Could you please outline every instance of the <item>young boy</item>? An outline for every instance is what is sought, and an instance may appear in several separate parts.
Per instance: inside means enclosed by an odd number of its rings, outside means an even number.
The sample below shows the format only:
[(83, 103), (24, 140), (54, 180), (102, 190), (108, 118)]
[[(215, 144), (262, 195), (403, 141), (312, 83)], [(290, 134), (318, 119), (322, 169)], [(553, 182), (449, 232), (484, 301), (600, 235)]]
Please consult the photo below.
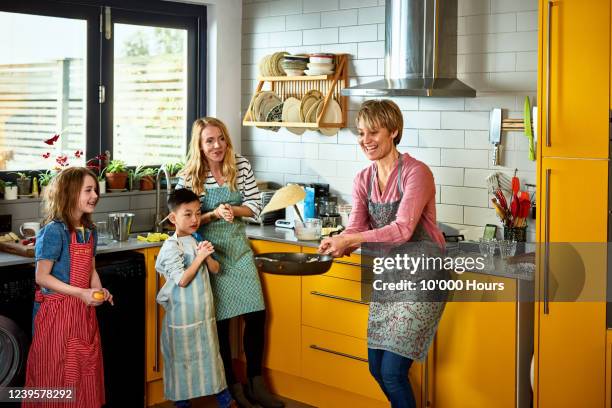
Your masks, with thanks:
[(166, 312), (163, 323), (161, 343), (164, 362), (164, 390), (166, 398), (173, 401), (178, 408), (190, 407), (190, 399), (215, 394), (220, 408), (236, 407), (227, 389), (223, 364), (219, 351), (214, 307), (208, 272), (217, 273), (219, 269), (219, 263), (211, 257), (215, 249), (208, 241), (198, 242), (196, 231), (199, 227), (201, 215), (199, 197), (188, 189), (179, 189), (170, 194), (168, 201), (170, 220), (176, 227), (176, 232), (163, 244), (156, 262), (156, 269), (167, 280), (157, 295), (157, 302), (163, 306)]

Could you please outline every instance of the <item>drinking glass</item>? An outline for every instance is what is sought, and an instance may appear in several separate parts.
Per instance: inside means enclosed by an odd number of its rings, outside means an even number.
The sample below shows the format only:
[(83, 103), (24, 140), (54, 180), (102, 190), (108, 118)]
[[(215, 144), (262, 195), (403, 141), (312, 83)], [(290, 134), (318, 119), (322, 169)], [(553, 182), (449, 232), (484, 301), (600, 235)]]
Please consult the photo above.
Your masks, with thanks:
[(98, 245), (108, 245), (111, 241), (110, 231), (109, 231), (107, 222), (105, 221), (98, 221), (100, 222), (96, 222), (96, 228), (98, 235)]
[(499, 242), (500, 254), (502, 259), (506, 259), (515, 255), (516, 250), (517, 246), (517, 241), (513, 240), (501, 240)]

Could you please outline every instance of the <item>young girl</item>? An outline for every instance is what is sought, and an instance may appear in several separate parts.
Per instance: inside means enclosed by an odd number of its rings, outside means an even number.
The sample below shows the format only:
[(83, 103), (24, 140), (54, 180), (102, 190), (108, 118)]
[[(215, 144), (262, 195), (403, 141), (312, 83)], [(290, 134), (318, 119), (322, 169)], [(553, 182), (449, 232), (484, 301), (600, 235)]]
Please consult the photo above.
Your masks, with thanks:
[(27, 360), (26, 387), (41, 388), (72, 388), (73, 400), (58, 404), (52, 401), (42, 402), (24, 402), (23, 407), (36, 407), (99, 408), (105, 403), (101, 344), (95, 308), (105, 301), (112, 303), (112, 296), (102, 285), (95, 267), (95, 256), (97, 237), (91, 217), (97, 203), (99, 187), (95, 175), (86, 168), (67, 168), (58, 174), (46, 191), (45, 204), (47, 216), (44, 226), (39, 233), (36, 244), (36, 288), (34, 311), (33, 339)]

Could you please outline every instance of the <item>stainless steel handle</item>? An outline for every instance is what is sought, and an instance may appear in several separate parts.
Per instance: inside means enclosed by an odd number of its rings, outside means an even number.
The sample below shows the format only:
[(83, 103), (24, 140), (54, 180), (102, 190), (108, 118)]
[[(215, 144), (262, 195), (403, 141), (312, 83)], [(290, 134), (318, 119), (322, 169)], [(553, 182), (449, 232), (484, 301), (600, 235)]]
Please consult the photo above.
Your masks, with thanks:
[(315, 291), (313, 291), (309, 292), (313, 295), (318, 296), (344, 301), (354, 303), (366, 305), (369, 305), (369, 302), (362, 301), (344, 297), (324, 293)]
[(546, 202), (545, 209), (545, 229), (544, 231), (545, 235), (544, 240), (545, 238), (544, 271), (544, 314), (549, 314), (549, 300), (548, 296), (549, 288), (549, 267), (550, 245), (550, 187), (551, 169), (546, 169), (546, 173), (545, 180), (546, 178), (545, 198)]
[(552, 8), (555, 3), (556, 2), (550, 1), (548, 3), (547, 26), (547, 57), (546, 80), (546, 96), (547, 100), (546, 105), (546, 147), (551, 147), (550, 124), (550, 111), (551, 113), (550, 105), (551, 97), (550, 99), (551, 89), (551, 76), (550, 72), (551, 68), (551, 20)]
[(367, 363), (368, 361), (369, 360), (360, 357), (345, 353), (325, 348), (318, 346), (314, 344), (311, 344), (310, 347), (312, 349), (344, 357)]
[[(156, 302), (154, 305), (154, 322), (155, 326), (154, 347), (155, 352), (154, 355), (154, 359), (153, 372), (160, 372), (159, 363), (159, 325), (158, 321), (159, 317), (159, 306)], [(155, 294), (159, 293), (159, 275), (155, 270)], [(157, 258), (157, 254), (154, 257), (155, 261)]]

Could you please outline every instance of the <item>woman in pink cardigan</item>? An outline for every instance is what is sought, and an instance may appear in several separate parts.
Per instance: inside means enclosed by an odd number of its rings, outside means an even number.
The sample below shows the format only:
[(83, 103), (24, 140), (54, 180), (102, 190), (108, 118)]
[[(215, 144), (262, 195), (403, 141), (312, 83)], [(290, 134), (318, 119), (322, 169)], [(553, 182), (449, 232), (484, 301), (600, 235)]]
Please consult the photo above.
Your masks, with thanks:
[[(427, 165), (396, 149), (402, 135), (403, 117), (399, 108), (392, 100), (371, 100), (363, 103), (356, 119), (359, 134), (358, 142), (367, 158), (373, 162), (356, 176), (353, 189), (353, 206), (348, 227), (342, 234), (322, 240), (319, 252), (339, 257), (349, 253), (364, 243), (383, 243), (390, 247), (400, 248), (400, 253), (418, 250), (419, 254), (412, 252), (416, 257), (422, 252), (440, 254), (444, 246), (444, 237), (436, 226), (435, 187), (433, 176)], [(368, 358), (370, 371), (391, 403), (393, 408), (414, 408), (416, 404), (408, 378), (408, 372), (413, 360), (423, 360), (432, 341), (445, 304), (445, 295), (432, 300), (427, 298), (416, 301), (399, 300), (370, 302), (368, 325)], [(426, 273), (415, 273), (416, 279), (443, 279), (449, 277), (445, 270), (427, 270)]]

